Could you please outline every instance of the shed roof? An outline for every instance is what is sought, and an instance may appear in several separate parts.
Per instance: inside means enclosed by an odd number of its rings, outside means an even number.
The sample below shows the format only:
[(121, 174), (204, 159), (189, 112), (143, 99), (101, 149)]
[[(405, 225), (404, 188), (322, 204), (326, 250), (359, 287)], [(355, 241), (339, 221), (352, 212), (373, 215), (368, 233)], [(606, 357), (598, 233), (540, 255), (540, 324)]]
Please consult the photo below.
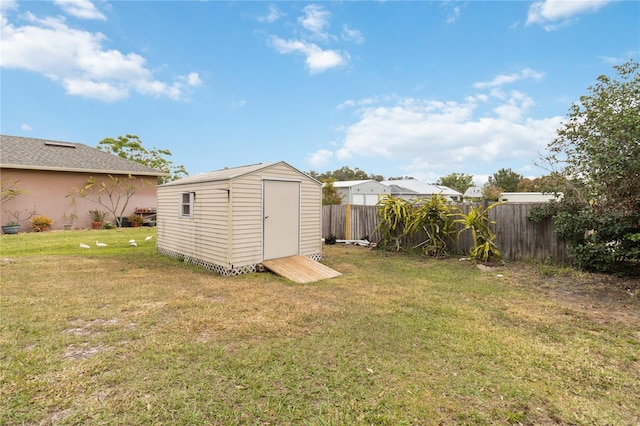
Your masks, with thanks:
[(360, 185), (373, 182), (378, 183), (380, 183), (376, 181), (371, 179), (366, 179), (368, 180), (359, 180), (341, 181), (337, 181), (333, 182), (334, 189), (335, 188), (346, 188)]
[(143, 165), (134, 161), (123, 158), (80, 143), (75, 143), (6, 135), (0, 135), (0, 168), (35, 170), (64, 171), (98, 173), (127, 174), (154, 176), (165, 176), (167, 173)]
[(308, 177), (312, 180), (319, 183), (317, 180), (298, 170), (283, 161), (279, 162), (259, 163), (255, 164), (222, 169), (215, 171), (200, 174), (165, 183), (160, 186), (169, 186), (199, 183), (221, 181), (230, 180), (282, 163), (302, 174)]
[(390, 180), (380, 182), (384, 185), (398, 187), (410, 191), (409, 193), (416, 193), (422, 195), (431, 195), (440, 194), (444, 196), (460, 196), (460, 193), (446, 186), (426, 184), (415, 179), (402, 179), (400, 180)]

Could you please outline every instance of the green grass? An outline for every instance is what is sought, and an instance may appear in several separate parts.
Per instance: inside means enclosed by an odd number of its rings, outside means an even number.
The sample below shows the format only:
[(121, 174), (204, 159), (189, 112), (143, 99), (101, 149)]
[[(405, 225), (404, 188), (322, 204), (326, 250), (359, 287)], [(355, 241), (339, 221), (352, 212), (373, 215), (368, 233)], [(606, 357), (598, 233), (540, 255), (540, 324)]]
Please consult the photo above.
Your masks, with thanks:
[[(540, 285), (551, 274), (526, 265), (508, 265), (498, 271), (483, 272), (466, 262), (388, 254), (352, 246), (324, 246), (324, 263), (343, 273), (342, 277), (305, 285), (295, 284), (267, 272), (224, 278), (156, 254), (153, 228), (35, 233), (1, 237), (0, 343), (0, 424), (155, 424), (342, 425), (523, 424), (632, 425), (640, 423), (640, 328), (637, 323), (592, 315), (589, 309), (550, 296)], [(105, 248), (95, 247), (95, 239), (110, 244)], [(127, 246), (132, 237), (139, 243), (138, 249)], [(80, 242), (92, 245), (91, 249), (79, 249)], [(143, 238), (151, 233), (154, 239), (146, 243)]]

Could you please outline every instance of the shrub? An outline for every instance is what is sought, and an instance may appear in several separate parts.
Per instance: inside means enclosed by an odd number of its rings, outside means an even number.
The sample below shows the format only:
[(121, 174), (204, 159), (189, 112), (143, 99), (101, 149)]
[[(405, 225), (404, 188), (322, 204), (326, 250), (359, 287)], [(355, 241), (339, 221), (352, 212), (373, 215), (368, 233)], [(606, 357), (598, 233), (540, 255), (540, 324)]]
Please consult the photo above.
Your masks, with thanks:
[(53, 223), (53, 219), (47, 216), (41, 215), (39, 215), (34, 217), (31, 221), (31, 225), (33, 230), (37, 232), (44, 231), (48, 230), (49, 228)]

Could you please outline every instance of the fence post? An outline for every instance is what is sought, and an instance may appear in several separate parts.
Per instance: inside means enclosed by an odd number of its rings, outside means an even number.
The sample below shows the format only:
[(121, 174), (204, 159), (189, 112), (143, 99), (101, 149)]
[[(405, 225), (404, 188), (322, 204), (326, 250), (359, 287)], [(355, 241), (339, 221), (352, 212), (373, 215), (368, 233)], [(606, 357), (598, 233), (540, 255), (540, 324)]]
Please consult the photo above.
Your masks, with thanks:
[(346, 206), (345, 213), (345, 239), (351, 239), (351, 204), (347, 204)]

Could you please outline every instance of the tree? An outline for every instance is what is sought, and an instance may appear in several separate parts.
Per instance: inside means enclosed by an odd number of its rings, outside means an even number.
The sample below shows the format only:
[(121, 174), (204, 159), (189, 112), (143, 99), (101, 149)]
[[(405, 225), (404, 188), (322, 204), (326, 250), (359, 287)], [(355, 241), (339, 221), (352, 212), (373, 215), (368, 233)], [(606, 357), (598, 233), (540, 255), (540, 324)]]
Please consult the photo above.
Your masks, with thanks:
[(352, 169), (346, 165), (341, 168), (333, 171), (328, 171), (320, 174), (314, 170), (307, 173), (312, 177), (323, 182), (329, 179), (333, 179), (334, 182), (340, 181), (361, 180), (369, 180), (381, 181), (385, 179), (382, 175), (368, 174), (364, 171), (358, 168)]
[(497, 172), (488, 178), (488, 184), (495, 186), (502, 189), (502, 192), (516, 192), (518, 183), (523, 179), (523, 176), (513, 171), (511, 168), (507, 169), (502, 168)]
[(159, 184), (179, 179), (188, 175), (188, 173), (183, 165), (174, 165), (172, 161), (167, 158), (173, 154), (167, 149), (161, 149), (153, 148), (149, 150), (143, 147), (142, 142), (137, 135), (127, 134), (114, 139), (109, 137), (102, 140), (98, 143), (97, 149), (117, 155), (155, 169), (168, 173), (169, 177), (158, 177)]
[(322, 205), (338, 205), (342, 203), (342, 197), (335, 188), (333, 184), (334, 181), (332, 179), (328, 179), (323, 183), (322, 192)]
[(490, 201), (497, 201), (500, 197), (502, 193), (503, 192), (501, 188), (491, 184), (487, 183), (483, 188), (482, 190), (482, 194), (484, 199)]
[[(29, 219), (38, 214), (37, 210), (35, 206), (31, 209), (16, 209), (10, 210), (5, 206), (9, 201), (23, 194), (26, 194), (28, 191), (19, 187), (20, 181), (16, 180), (12, 181), (2, 178), (4, 179), (0, 179), (0, 191), (1, 195), (0, 202), (5, 213), (11, 218), (7, 223), (7, 225), (17, 225)], [(21, 218), (22, 213), (27, 213), (27, 217)]]
[(467, 189), (474, 186), (473, 179), (473, 175), (469, 175), (464, 173), (452, 173), (448, 175), (441, 177), (437, 180), (436, 184), (446, 186), (459, 192), (464, 194)]
[(588, 88), (590, 94), (580, 97), (580, 102), (570, 107), (568, 120), (558, 132), (556, 139), (548, 145), (549, 154), (542, 160), (568, 179), (577, 178), (585, 183), (578, 196), (583, 202), (596, 201), (598, 210), (621, 210), (631, 212), (640, 212), (640, 81), (639, 64), (632, 59), (625, 64), (614, 67), (618, 74), (617, 80), (601, 74), (594, 85)]
[(145, 179), (137, 179), (133, 176), (122, 177), (109, 175), (109, 181), (98, 182), (94, 177), (89, 177), (82, 188), (78, 188), (74, 187), (68, 196), (74, 198), (78, 197), (86, 199), (105, 208), (114, 218), (116, 226), (120, 227), (122, 224), (121, 218), (124, 214), (130, 200), (134, 194), (152, 183)]
[(555, 223), (559, 236), (569, 241), (576, 265), (581, 268), (606, 272), (638, 271), (637, 263), (640, 259), (640, 83), (639, 64), (632, 59), (622, 65), (614, 67), (618, 75), (616, 79), (603, 75), (598, 77), (596, 83), (588, 88), (589, 94), (580, 97), (580, 102), (572, 105), (569, 110), (568, 119), (558, 131), (557, 136), (548, 146), (548, 154), (541, 159), (561, 178), (557, 189), (565, 194), (563, 202), (552, 208), (547, 206), (531, 214), (539, 220), (544, 217), (541, 212), (548, 211)]
[(415, 180), (415, 178), (411, 176), (402, 176), (398, 177), (390, 177), (386, 180)]

